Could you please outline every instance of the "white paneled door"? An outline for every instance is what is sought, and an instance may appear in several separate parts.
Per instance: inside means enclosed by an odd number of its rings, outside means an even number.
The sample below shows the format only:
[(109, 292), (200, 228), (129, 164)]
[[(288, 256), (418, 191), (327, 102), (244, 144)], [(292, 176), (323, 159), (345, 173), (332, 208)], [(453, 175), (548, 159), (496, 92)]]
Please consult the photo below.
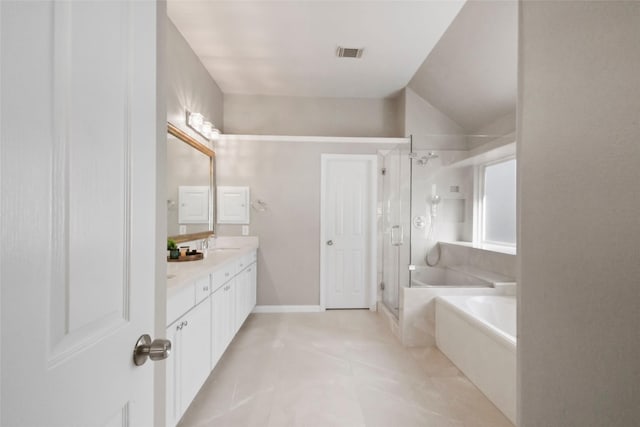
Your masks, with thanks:
[(159, 138), (165, 139), (165, 125), (157, 109), (157, 24), (163, 17), (154, 1), (42, 1), (0, 1), (1, 109), (0, 135), (1, 235), (1, 421), (1, 426), (153, 426), (153, 363), (135, 366), (132, 355), (135, 343), (142, 334), (154, 335), (155, 280), (157, 245), (164, 245), (156, 236), (156, 152)]
[(321, 203), (321, 305), (328, 309), (335, 308), (369, 308), (375, 305), (375, 277), (376, 231), (375, 227), (376, 207), (376, 181), (377, 155), (334, 155), (326, 154), (322, 156)]

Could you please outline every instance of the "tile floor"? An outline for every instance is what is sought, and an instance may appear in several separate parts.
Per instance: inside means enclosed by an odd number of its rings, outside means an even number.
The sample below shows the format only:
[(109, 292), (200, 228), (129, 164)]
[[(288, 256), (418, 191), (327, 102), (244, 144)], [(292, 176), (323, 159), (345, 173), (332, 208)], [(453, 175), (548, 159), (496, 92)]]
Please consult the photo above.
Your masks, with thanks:
[(390, 332), (380, 316), (367, 310), (340, 310), (320, 313), (251, 314), (183, 418), (180, 427), (231, 427), (254, 426), (276, 427), (297, 426), (362, 426), (399, 427), (422, 426), (445, 427), (513, 427), (500, 411), (435, 348), (403, 348)]

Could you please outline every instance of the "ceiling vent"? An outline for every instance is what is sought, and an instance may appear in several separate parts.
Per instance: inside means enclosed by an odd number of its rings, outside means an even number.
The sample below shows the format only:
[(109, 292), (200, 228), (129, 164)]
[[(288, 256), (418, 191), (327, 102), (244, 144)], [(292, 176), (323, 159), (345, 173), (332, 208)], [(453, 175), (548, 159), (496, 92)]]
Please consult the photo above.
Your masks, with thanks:
[(337, 50), (337, 55), (338, 57), (349, 58), (359, 58), (361, 57), (363, 52), (363, 48), (352, 48), (338, 47)]

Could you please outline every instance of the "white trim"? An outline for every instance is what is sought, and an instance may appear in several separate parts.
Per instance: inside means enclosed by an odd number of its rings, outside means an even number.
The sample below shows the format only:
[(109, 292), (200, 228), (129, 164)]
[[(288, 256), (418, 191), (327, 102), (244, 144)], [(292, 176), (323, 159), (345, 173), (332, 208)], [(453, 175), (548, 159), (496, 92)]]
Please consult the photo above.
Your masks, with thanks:
[(291, 313), (314, 312), (319, 312), (324, 311), (321, 306), (317, 305), (256, 305), (252, 311), (252, 313)]
[(218, 142), (246, 142), (250, 141), (257, 142), (289, 142), (312, 143), (348, 143), (371, 144), (406, 144), (410, 142), (410, 138), (386, 137), (346, 137), (324, 136), (300, 136), (278, 135), (250, 135), (228, 134), (224, 134), (219, 137)]
[(324, 213), (325, 201), (325, 192), (326, 188), (325, 181), (327, 162), (332, 159), (341, 159), (360, 160), (367, 161), (370, 165), (370, 182), (371, 186), (370, 195), (370, 201), (371, 205), (369, 210), (371, 213), (369, 235), (370, 248), (369, 253), (369, 276), (371, 284), (369, 290), (369, 308), (376, 307), (377, 303), (377, 214), (378, 180), (377, 178), (378, 164), (378, 155), (328, 154), (321, 154), (321, 186), (320, 193), (321, 197), (320, 208), (320, 218), (321, 222), (320, 235), (320, 306), (322, 310), (326, 310), (326, 303), (325, 266), (326, 254), (325, 233), (326, 227)]

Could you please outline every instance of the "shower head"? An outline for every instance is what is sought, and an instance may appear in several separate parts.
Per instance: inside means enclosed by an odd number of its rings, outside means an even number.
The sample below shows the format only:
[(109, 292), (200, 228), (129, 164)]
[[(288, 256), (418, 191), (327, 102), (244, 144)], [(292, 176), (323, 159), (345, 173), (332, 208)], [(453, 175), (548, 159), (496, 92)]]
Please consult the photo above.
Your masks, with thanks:
[(429, 160), (440, 157), (439, 156), (439, 155), (434, 152), (428, 152), (427, 155), (423, 156), (417, 160), (417, 164), (421, 166), (426, 166), (429, 161)]

